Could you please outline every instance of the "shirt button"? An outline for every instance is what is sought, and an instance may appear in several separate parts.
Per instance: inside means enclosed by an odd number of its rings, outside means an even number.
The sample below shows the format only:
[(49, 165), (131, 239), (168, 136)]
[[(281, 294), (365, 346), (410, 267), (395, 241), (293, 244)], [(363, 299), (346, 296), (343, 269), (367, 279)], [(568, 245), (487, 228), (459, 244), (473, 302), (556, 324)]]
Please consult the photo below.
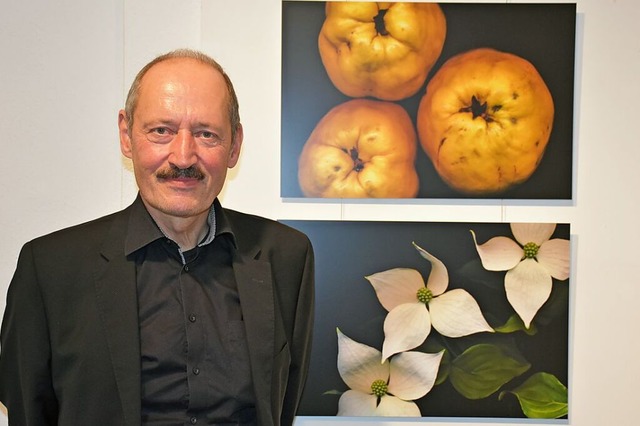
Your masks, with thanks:
[(195, 416), (190, 418), (190, 423), (194, 425), (197, 423), (197, 419)]
[(199, 368), (198, 367), (194, 367), (192, 370), (194, 374), (194, 375), (198, 375), (200, 372)]
[(196, 316), (195, 314), (191, 314), (190, 316), (189, 314), (189, 321), (193, 323), (194, 322), (196, 322)]
[(189, 271), (189, 267), (185, 265), (184, 269), (187, 273)]

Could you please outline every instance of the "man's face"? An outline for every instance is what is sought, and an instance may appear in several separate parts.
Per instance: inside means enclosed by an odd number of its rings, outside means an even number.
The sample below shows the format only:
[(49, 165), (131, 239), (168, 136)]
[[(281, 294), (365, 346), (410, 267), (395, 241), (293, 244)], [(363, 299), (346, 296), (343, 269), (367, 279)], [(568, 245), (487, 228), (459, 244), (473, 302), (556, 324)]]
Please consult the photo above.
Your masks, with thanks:
[(132, 160), (136, 179), (142, 199), (152, 215), (188, 218), (205, 214), (223, 187), (227, 170), (237, 163), (242, 141), (242, 128), (237, 129), (235, 140), (232, 141), (230, 120), (228, 113), (228, 92), (223, 78), (218, 71), (193, 59), (170, 59), (153, 66), (142, 79), (137, 105), (133, 114), (133, 126), (130, 130), (124, 111), (120, 111), (119, 126), (122, 154)]

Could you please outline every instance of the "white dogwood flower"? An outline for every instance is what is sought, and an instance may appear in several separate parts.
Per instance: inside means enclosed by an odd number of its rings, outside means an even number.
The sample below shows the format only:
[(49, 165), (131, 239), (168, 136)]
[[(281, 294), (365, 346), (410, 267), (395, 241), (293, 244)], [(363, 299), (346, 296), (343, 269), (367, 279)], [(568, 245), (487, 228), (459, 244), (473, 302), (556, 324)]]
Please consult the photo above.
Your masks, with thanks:
[(549, 298), (552, 288), (552, 277), (562, 281), (567, 279), (569, 275), (570, 241), (565, 239), (550, 239), (556, 229), (556, 224), (540, 223), (512, 223), (511, 228), (515, 241), (507, 237), (501, 236), (492, 238), (483, 244), (478, 244), (475, 233), (471, 231), (479, 255), (484, 268), (493, 271), (508, 271), (505, 276), (505, 288), (507, 299), (528, 329), (532, 321), (538, 311)]
[(338, 329), (338, 369), (341, 377), (350, 389), (341, 395), (339, 402), (338, 416), (421, 416), (419, 408), (413, 401), (425, 395), (433, 388), (444, 351), (434, 354), (415, 352), (404, 352), (382, 362), (382, 354), (377, 349), (355, 341), (345, 335)]
[(449, 283), (448, 271), (441, 261), (414, 243), (420, 255), (429, 261), (432, 266), (426, 285), (421, 275), (417, 270), (405, 268), (397, 268), (377, 273), (366, 277), (374, 288), (381, 304), (388, 312), (384, 322), (385, 340), (383, 346), (383, 360), (397, 353), (412, 349), (423, 343), (429, 335), (432, 326), (441, 334), (448, 337), (460, 337), (479, 332), (490, 332), (494, 331), (486, 321), (476, 301), (466, 290), (458, 289), (446, 291)]

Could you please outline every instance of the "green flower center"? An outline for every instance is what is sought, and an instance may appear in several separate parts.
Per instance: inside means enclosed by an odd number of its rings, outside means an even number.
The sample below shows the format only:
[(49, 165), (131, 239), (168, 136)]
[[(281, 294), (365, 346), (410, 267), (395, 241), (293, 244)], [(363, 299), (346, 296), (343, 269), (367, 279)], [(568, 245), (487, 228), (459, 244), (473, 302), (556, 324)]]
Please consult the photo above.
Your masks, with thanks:
[(421, 287), (417, 292), (417, 298), (421, 303), (428, 304), (433, 298), (433, 293), (426, 287)]
[(375, 380), (372, 384), (371, 386), (372, 394), (379, 398), (387, 394), (388, 386), (385, 380)]
[(523, 246), (524, 253), (524, 257), (527, 258), (535, 258), (538, 253), (540, 247), (536, 244), (532, 242), (529, 242)]

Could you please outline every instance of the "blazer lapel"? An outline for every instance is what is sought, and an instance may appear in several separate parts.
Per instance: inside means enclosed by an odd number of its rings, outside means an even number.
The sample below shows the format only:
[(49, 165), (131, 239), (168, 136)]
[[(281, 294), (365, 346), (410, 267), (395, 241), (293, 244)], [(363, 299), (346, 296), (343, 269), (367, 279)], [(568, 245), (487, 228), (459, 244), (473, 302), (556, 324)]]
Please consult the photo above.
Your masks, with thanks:
[[(268, 262), (254, 260), (260, 250), (254, 248), (254, 252), (246, 255), (237, 255), (233, 264), (246, 331), (254, 387), (256, 395), (271, 395), (274, 348), (275, 318), (275, 310), (271, 266)], [(272, 420), (271, 401), (267, 398), (258, 398), (256, 402), (260, 424), (271, 424)]]
[(135, 264), (124, 257), (124, 239), (128, 223), (129, 214), (120, 214), (114, 221), (112, 229), (105, 242), (101, 251), (101, 262), (96, 269), (97, 274), (95, 283), (99, 309), (103, 320), (110, 352), (110, 360), (112, 364), (124, 417), (124, 424), (130, 426), (140, 426), (140, 403), (141, 399), (140, 380), (140, 351)]

